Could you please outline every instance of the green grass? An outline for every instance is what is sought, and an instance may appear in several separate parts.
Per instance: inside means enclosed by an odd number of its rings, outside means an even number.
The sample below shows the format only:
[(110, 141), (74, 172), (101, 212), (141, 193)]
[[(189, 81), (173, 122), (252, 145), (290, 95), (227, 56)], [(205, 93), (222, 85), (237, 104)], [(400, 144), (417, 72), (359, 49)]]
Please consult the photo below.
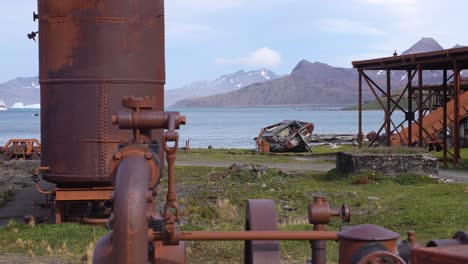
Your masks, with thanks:
[[(459, 165), (455, 166), (453, 163), (453, 158), (448, 153), (448, 169), (450, 169), (468, 171), (468, 148), (462, 148), (464, 149), (460, 149), (460, 153), (461, 159)], [(443, 153), (442, 151), (440, 152), (431, 152), (433, 155), (441, 160), (443, 159)], [(453, 149), (448, 150), (452, 153), (453, 153)]]
[(295, 159), (299, 157), (305, 157), (321, 155), (333, 155), (341, 151), (349, 152), (358, 148), (352, 145), (339, 145), (339, 148), (332, 148), (328, 145), (312, 146), (312, 153), (258, 153), (254, 150), (242, 149), (193, 149), (188, 153), (181, 151), (178, 152), (176, 160), (181, 162), (186, 161), (197, 162), (195, 161), (206, 162), (234, 162), (263, 163), (310, 163), (311, 161)]
[[(355, 184), (358, 178), (370, 175), (362, 175), (351, 178), (333, 177), (324, 173), (309, 173), (285, 176), (274, 170), (269, 170), (267, 174), (260, 178), (244, 173), (230, 175), (223, 169), (195, 168), (178, 168), (179, 180), (178, 190), (182, 192), (183, 215), (186, 222), (182, 229), (187, 230), (243, 230), (246, 199), (264, 198), (276, 200), (281, 230), (310, 230), (311, 226), (307, 222), (307, 205), (311, 202), (314, 195), (325, 195), (334, 208), (343, 203), (350, 204), (352, 211), (352, 225), (370, 223), (384, 226), (402, 234), (409, 230), (415, 230), (421, 243), (425, 243), (430, 239), (451, 237), (457, 230), (468, 229), (468, 224), (465, 220), (468, 215), (465, 209), (468, 205), (468, 189), (466, 185), (440, 184), (431, 179), (416, 175), (405, 175), (395, 179), (376, 176), (366, 185)], [(188, 259), (190, 263), (237, 263), (241, 261), (242, 243), (238, 242), (190, 242)], [(302, 263), (309, 257), (310, 245), (306, 242), (289, 241), (281, 243), (283, 261), (290, 263)], [(330, 242), (328, 252), (330, 261), (336, 261), (337, 247), (336, 242)], [(342, 223), (334, 219), (328, 228), (336, 231)], [(220, 174), (226, 177), (222, 179), (209, 177), (213, 174)], [(286, 206), (297, 209), (291, 212), (282, 209)]]
[(101, 237), (107, 232), (104, 228), (73, 224), (51, 225), (39, 225), (32, 227), (20, 224), (11, 221), (6, 227), (0, 229), (0, 254), (6, 253), (25, 254), (30, 256), (45, 255), (56, 256), (67, 259), (75, 263), (79, 263), (89, 260), (90, 251), (94, 246), (94, 242)]
[(352, 153), (373, 154), (425, 154), (430, 152), (426, 149), (419, 148), (401, 147), (381, 147), (369, 148), (365, 147), (367, 148), (357, 149), (351, 152), (354, 152)]
[[(243, 172), (230, 173), (227, 169), (202, 167), (176, 167), (177, 190), (181, 207), (182, 230), (244, 230), (246, 199), (262, 198), (276, 200), (280, 230), (308, 230), (312, 229), (307, 220), (307, 207), (315, 195), (324, 195), (333, 207), (337, 208), (343, 203), (350, 205), (352, 213), (350, 226), (366, 223), (381, 225), (404, 235), (407, 230), (416, 230), (419, 243), (424, 244), (432, 239), (450, 238), (457, 230), (468, 230), (468, 185), (454, 184), (442, 184), (417, 175), (403, 175), (394, 179), (366, 172), (348, 179), (334, 172), (324, 173), (312, 172), (289, 175), (270, 168), (265, 175), (259, 176), (255, 173)], [(0, 253), (10, 253), (48, 255), (54, 255), (71, 259), (77, 262), (87, 257), (94, 241), (105, 234), (106, 230), (100, 228), (70, 224), (60, 225), (41, 225), (33, 228), (15, 224), (0, 229)], [(242, 262), (243, 242), (214, 242), (187, 242), (188, 263), (238, 263)], [(293, 241), (281, 242), (282, 261), (286, 263), (302, 263), (310, 257), (310, 246), (309, 242)], [(338, 243), (329, 241), (327, 253), (331, 264), (336, 262)], [(162, 206), (166, 190), (166, 182), (163, 177), (157, 203)], [(338, 230), (342, 223), (337, 219), (333, 219), (327, 229)], [(283, 210), (286, 206), (295, 210)], [(364, 182), (368, 184), (358, 184)]]

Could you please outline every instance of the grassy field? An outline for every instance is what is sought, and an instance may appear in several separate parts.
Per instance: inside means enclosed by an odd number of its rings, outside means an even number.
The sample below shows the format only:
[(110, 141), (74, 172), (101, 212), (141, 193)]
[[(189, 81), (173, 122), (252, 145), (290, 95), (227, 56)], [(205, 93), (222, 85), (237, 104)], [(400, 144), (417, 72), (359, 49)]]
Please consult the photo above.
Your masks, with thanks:
[(181, 151), (178, 152), (177, 157), (177, 161), (225, 161), (238, 162), (267, 163), (300, 163), (300, 160), (296, 159), (298, 157), (313, 157), (319, 155), (334, 155), (341, 151), (347, 152), (356, 150), (358, 146), (350, 145), (340, 145), (336, 148), (332, 147), (329, 145), (321, 145), (319, 146), (314, 146), (311, 153), (258, 153), (254, 150), (242, 149), (193, 149), (188, 153)]
[[(182, 230), (244, 230), (245, 203), (248, 199), (263, 198), (272, 199), (276, 201), (280, 230), (310, 230), (311, 226), (307, 222), (307, 206), (315, 195), (324, 195), (335, 208), (345, 202), (350, 205), (352, 212), (351, 225), (370, 223), (384, 226), (403, 235), (408, 230), (415, 230), (419, 241), (424, 244), (430, 239), (451, 237), (455, 231), (468, 229), (468, 185), (448, 184), (441, 184), (429, 179), (408, 175), (408, 178), (388, 179), (382, 176), (365, 173), (350, 179), (344, 179), (334, 173), (320, 173), (286, 174), (277, 170), (269, 170), (262, 175), (249, 171), (233, 172), (226, 169), (216, 169), (204, 167), (176, 167), (177, 189), (182, 210)], [(53, 225), (41, 225), (33, 228), (15, 224), (0, 229), (0, 252), (34, 255), (49, 255), (68, 259), (74, 262), (86, 261), (92, 251), (93, 242), (107, 232), (104, 228), (99, 228), (69, 224), (57, 226)], [(187, 250), (189, 263), (238, 263), (242, 261), (243, 242), (190, 242)], [(309, 242), (281, 242), (282, 259), (287, 263), (303, 263), (309, 257), (310, 247)], [(330, 263), (337, 262), (337, 242), (328, 242), (328, 252)], [(329, 230), (337, 230), (341, 224), (338, 220), (333, 220), (329, 226)], [(366, 177), (370, 182), (365, 185), (352, 184)], [(159, 188), (165, 194), (165, 181)]]
[[(468, 174), (468, 148), (465, 148), (460, 150), (460, 154), (461, 158), (459, 165), (455, 166), (453, 163), (453, 159), (448, 153), (448, 167), (449, 169), (462, 170), (467, 171)], [(434, 152), (433, 155), (438, 158), (441, 159), (443, 158), (443, 152)], [(453, 153), (453, 149), (448, 150), (452, 153)]]

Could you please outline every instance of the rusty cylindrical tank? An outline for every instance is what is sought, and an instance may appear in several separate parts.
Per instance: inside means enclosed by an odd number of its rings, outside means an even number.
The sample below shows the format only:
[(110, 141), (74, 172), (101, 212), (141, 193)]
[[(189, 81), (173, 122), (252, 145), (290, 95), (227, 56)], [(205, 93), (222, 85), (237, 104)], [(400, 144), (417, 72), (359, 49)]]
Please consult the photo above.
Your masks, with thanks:
[(360, 264), (365, 257), (373, 253), (382, 252), (387, 252), (391, 254), (396, 254), (397, 250), (397, 239), (399, 238), (399, 234), (379, 226), (366, 224), (350, 227), (346, 227), (339, 232), (338, 236), (340, 240), (339, 249), (339, 264)]
[[(121, 103), (123, 96), (153, 96), (153, 110), (164, 110), (165, 59), (164, 54), (164, 0), (70, 0), (66, 1), (46, 0), (38, 0), (40, 81), (41, 87), (41, 121), (42, 165), (51, 168), (43, 173), (43, 178), (60, 186), (86, 187), (108, 185), (108, 163), (118, 148), (119, 142), (130, 139), (132, 131), (121, 130), (112, 124), (111, 115), (123, 110)], [(162, 131), (158, 130), (153, 133), (153, 138), (161, 143)], [(162, 147), (158, 151), (162, 158)]]

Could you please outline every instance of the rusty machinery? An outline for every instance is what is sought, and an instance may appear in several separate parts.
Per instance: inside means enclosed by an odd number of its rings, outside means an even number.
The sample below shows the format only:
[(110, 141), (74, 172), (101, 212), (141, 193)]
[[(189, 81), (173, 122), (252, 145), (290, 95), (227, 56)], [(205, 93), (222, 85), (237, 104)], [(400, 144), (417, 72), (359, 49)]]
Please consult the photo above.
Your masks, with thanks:
[[(42, 162), (35, 174), (41, 174), (46, 181), (57, 184), (56, 188), (50, 191), (43, 191), (36, 182), (37, 190), (53, 197), (56, 222), (77, 221), (92, 224), (106, 224), (112, 230), (97, 242), (94, 254), (94, 263), (186, 263), (184, 241), (207, 240), (245, 240), (245, 263), (280, 263), (279, 240), (302, 240), (311, 242), (312, 264), (326, 263), (326, 241), (340, 241), (339, 263), (406, 263), (397, 254), (397, 234), (384, 228), (371, 225), (363, 225), (344, 228), (340, 231), (327, 231), (325, 227), (333, 216), (346, 221), (351, 220), (348, 206), (333, 211), (323, 197), (316, 197), (309, 207), (309, 221), (313, 226), (310, 231), (277, 231), (275, 206), (272, 200), (250, 200), (247, 205), (246, 231), (219, 232), (201, 231), (181, 232), (178, 225), (180, 210), (177, 200), (174, 166), (179, 138), (177, 131), (185, 122), (185, 117), (176, 112), (164, 112), (163, 88), (165, 80), (164, 43), (164, 0), (72, 0), (68, 1), (38, 0), (39, 11), (33, 18), (39, 21), (39, 32), (30, 33), (31, 39), (39, 33), (40, 65)], [(164, 156), (168, 165), (166, 202), (162, 214), (155, 211), (155, 189), (163, 176)], [(401, 247), (412, 253), (414, 243), (410, 241)]]
[(11, 160), (16, 160), (20, 159), (27, 160), (35, 160), (40, 159), (41, 153), (41, 146), (40, 142), (36, 139), (11, 139), (2, 147), (0, 147), (1, 158), (6, 161)]

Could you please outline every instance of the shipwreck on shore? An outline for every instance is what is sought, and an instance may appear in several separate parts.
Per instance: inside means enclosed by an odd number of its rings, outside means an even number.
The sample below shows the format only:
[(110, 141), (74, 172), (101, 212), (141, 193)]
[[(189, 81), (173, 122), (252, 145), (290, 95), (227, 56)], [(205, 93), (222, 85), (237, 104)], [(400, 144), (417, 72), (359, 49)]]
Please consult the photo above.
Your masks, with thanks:
[(311, 152), (311, 149), (309, 145), (312, 139), (312, 133), (315, 126), (311, 123), (294, 120), (287, 120), (282, 122), (263, 128), (257, 138), (255, 138), (258, 152), (262, 153), (275, 152)]

